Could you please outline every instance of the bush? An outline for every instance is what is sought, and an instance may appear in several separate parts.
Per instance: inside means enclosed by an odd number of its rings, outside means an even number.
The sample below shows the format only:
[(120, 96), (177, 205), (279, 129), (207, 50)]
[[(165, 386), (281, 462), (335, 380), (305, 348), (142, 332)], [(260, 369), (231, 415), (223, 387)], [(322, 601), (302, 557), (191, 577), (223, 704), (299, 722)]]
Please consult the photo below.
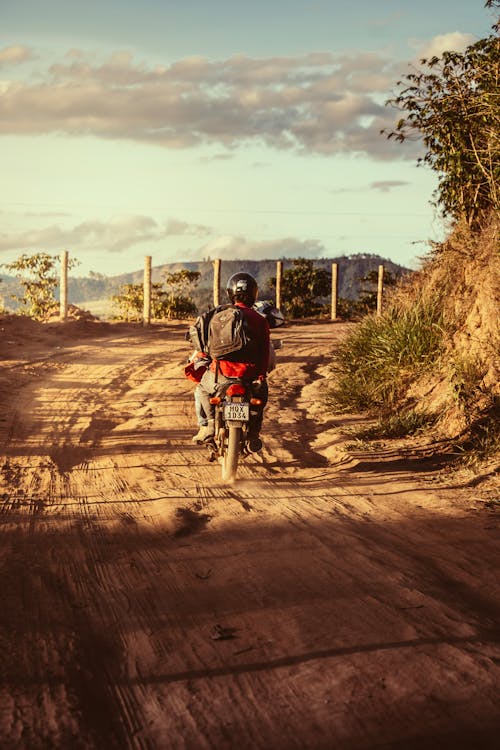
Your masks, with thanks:
[[(192, 298), (188, 295), (189, 287), (197, 284), (200, 276), (198, 272), (183, 270), (176, 273), (165, 275), (165, 289), (161, 283), (154, 283), (151, 287), (151, 310), (152, 318), (157, 320), (166, 319), (184, 319), (195, 315), (197, 310)], [(144, 303), (144, 291), (143, 284), (125, 284), (120, 287), (119, 294), (112, 297), (112, 304), (118, 311), (117, 317), (131, 321), (138, 321), (142, 318)]]
[(340, 346), (332, 364), (332, 378), (335, 382), (329, 390), (328, 400), (335, 409), (343, 412), (372, 410), (379, 411), (392, 406), (402, 394), (413, 375), (432, 366), (437, 360), (442, 349), (443, 333), (441, 317), (436, 305), (421, 302), (409, 309), (393, 308), (380, 317), (369, 315), (351, 332)]

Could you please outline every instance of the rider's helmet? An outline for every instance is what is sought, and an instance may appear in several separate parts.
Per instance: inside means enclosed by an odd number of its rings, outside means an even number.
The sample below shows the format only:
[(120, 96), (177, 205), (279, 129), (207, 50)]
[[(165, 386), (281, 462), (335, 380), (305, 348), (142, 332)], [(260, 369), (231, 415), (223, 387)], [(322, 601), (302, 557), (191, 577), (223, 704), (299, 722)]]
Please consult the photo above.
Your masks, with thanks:
[(254, 309), (266, 318), (270, 328), (277, 328), (285, 323), (284, 317), (280, 310), (269, 300), (264, 300), (262, 301), (258, 301), (253, 305)]
[(226, 286), (227, 296), (232, 304), (239, 301), (250, 307), (256, 302), (258, 291), (258, 286), (256, 281), (253, 276), (245, 272), (239, 272), (232, 275), (229, 279)]

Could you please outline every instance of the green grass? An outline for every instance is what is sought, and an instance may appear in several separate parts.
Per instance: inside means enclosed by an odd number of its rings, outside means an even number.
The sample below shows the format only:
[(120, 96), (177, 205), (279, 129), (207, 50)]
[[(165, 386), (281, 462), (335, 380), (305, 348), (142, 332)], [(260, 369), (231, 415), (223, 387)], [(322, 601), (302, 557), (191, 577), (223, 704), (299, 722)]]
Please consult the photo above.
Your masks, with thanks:
[(331, 386), (328, 393), (328, 402), (335, 411), (345, 412), (373, 410), (378, 411), (392, 407), (403, 393), (410, 379), (416, 374), (427, 370), (437, 361), (443, 345), (442, 319), (436, 305), (419, 302), (410, 309), (393, 309), (379, 317), (369, 315), (352, 331), (340, 346), (332, 364)]

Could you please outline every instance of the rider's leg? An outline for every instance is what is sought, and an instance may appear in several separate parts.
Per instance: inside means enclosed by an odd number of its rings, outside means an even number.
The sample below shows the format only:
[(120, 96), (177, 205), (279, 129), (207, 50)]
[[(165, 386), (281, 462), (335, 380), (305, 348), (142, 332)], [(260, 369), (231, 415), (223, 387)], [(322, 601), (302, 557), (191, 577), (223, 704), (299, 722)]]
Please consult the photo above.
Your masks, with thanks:
[(201, 403), (199, 385), (197, 385), (194, 392), (195, 411), (198, 425), (199, 429), (196, 435), (193, 436), (192, 441), (196, 443), (203, 440), (203, 436), (205, 432), (204, 427), (205, 429), (208, 423), (208, 419)]
[(201, 403), (200, 391), (200, 387), (198, 383), (195, 389), (194, 393), (195, 409), (196, 414), (197, 422), (199, 426), (206, 426), (208, 418), (203, 407)]

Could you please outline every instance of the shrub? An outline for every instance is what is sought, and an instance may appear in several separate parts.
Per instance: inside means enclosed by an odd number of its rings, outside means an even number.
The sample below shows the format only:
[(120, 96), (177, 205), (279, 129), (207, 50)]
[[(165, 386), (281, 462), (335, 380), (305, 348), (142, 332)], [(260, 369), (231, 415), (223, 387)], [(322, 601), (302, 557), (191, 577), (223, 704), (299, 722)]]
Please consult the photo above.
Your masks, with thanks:
[(413, 375), (432, 366), (436, 361), (442, 349), (443, 332), (441, 318), (437, 305), (421, 301), (410, 309), (392, 308), (380, 317), (370, 315), (363, 319), (341, 344), (332, 364), (332, 378), (334, 382), (329, 390), (328, 401), (337, 411), (368, 410), (382, 410), (393, 405), (402, 394)]
[[(21, 305), (21, 314), (40, 320), (46, 319), (49, 315), (57, 310), (59, 306), (54, 293), (58, 283), (57, 267), (60, 262), (60, 257), (40, 252), (31, 255), (23, 254), (13, 262), (1, 264), (8, 270), (14, 273), (24, 291), (23, 296), (12, 294), (12, 298)], [(72, 268), (79, 264), (77, 260), (69, 259), (68, 268)]]

